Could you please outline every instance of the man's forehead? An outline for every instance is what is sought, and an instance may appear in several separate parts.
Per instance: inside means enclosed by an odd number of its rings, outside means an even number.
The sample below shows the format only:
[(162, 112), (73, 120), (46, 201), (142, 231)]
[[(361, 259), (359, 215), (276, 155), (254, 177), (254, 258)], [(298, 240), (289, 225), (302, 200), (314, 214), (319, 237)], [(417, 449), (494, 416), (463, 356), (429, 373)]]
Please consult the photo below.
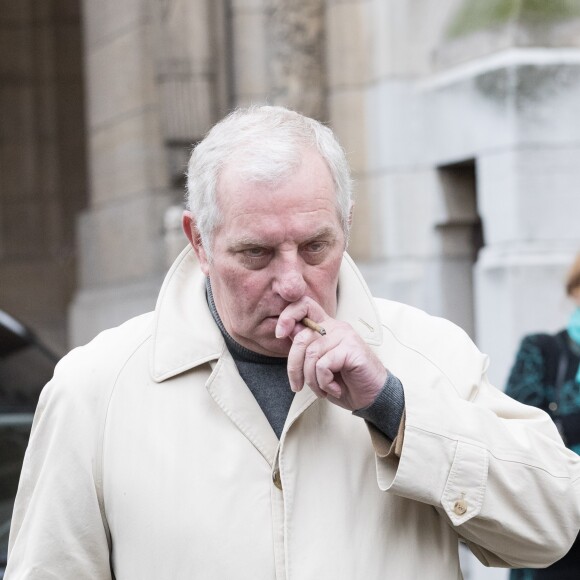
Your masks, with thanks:
[[(284, 241), (283, 236), (278, 236), (279, 232), (275, 231), (269, 232), (261, 229), (257, 232), (232, 232), (227, 236), (229, 245), (239, 247), (247, 247), (272, 243), (276, 243), (277, 240)], [(337, 228), (325, 225), (304, 233), (293, 241), (303, 244), (318, 240), (330, 240), (334, 241), (341, 233)]]

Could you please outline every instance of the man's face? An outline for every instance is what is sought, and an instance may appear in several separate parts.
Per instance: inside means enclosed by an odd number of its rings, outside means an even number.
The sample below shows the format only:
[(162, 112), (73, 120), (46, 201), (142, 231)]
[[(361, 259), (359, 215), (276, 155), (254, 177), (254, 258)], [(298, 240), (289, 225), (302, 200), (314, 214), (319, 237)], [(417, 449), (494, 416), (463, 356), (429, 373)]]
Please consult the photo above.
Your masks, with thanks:
[(312, 298), (332, 317), (336, 313), (338, 273), (346, 243), (337, 210), (334, 185), (328, 168), (317, 152), (306, 150), (301, 165), (293, 175), (276, 185), (248, 182), (239, 179), (234, 167), (226, 167), (220, 176), (217, 195), (222, 221), (214, 233), (212, 261), (208, 261), (202, 247), (196, 248), (202, 269), (210, 278), (215, 304), (227, 331), (238, 343), (253, 351), (272, 356), (286, 356), (291, 346), (290, 339), (276, 339), (274, 333), (278, 317), (287, 305), (305, 296)]

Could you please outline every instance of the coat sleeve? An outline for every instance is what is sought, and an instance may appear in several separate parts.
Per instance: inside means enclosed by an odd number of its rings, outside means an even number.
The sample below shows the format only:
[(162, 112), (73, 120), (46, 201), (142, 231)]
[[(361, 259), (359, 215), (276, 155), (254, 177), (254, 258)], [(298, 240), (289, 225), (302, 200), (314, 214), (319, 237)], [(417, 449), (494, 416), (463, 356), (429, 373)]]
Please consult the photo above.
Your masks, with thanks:
[(435, 321), (423, 314), (419, 321), (416, 314), (403, 325), (408, 329), (424, 329), (419, 342), (411, 343), (403, 333), (390, 343), (390, 358), (404, 386), (406, 407), (401, 457), (385, 452), (388, 448), (380, 432), (370, 430), (376, 454), (378, 483), (381, 490), (432, 505), (466, 543), (481, 562), (489, 566), (524, 567), (544, 567), (559, 559), (568, 551), (580, 529), (580, 462), (578, 456), (564, 446), (555, 426), (547, 414), (536, 408), (515, 401), (490, 384), (487, 377), (487, 357), (481, 354), (462, 331), (446, 321)]
[(98, 392), (92, 392), (85, 386), (91, 382), (86, 373), (78, 373), (77, 354), (73, 353), (58, 364), (54, 377), (43, 390), (35, 415), (30, 441), (25, 457), (15, 504), (10, 535), (6, 580), (110, 580), (112, 576), (109, 561), (110, 546), (107, 526), (100, 496), (99, 470), (100, 466), (100, 437), (103, 405)]

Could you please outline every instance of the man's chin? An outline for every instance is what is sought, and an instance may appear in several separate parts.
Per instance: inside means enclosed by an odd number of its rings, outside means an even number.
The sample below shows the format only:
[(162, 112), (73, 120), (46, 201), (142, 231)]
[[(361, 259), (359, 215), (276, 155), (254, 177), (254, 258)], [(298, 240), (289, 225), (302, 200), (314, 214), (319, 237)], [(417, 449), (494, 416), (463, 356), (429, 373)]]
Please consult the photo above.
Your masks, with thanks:
[(293, 342), (289, 338), (281, 339), (277, 339), (274, 335), (278, 317), (269, 317), (264, 319), (250, 331), (245, 328), (243, 333), (238, 334), (229, 332), (233, 339), (246, 348), (256, 353), (273, 357), (287, 357)]
[(247, 348), (268, 356), (281, 357), (287, 357), (291, 347), (292, 343), (289, 338), (281, 339), (277, 339), (274, 335), (278, 317), (267, 317), (257, 329), (256, 336), (252, 341), (252, 345)]
[(291, 342), (289, 338), (283, 339), (278, 339), (274, 338), (257, 341), (252, 349), (265, 355), (275, 357), (287, 357), (291, 346)]

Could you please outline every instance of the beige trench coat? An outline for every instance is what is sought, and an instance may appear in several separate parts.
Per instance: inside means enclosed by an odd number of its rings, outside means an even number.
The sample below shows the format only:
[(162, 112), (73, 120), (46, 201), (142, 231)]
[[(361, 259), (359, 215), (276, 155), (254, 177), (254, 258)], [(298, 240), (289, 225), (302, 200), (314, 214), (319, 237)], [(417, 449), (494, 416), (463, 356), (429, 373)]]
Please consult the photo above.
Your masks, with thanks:
[(406, 417), (401, 457), (387, 455), (391, 443), (350, 413), (314, 396), (307, 387), (295, 396), (280, 442), (239, 374), (207, 307), (203, 278), (190, 251), (184, 251), (168, 274), (155, 311), (106, 332), (64, 358), (42, 394), (21, 479), (11, 531), (7, 579), (228, 580), (362, 580), (459, 579), (458, 539), (466, 541), (481, 561), (491, 566), (546, 565), (561, 556), (576, 536), (580, 523), (580, 471), (577, 456), (563, 446), (550, 420), (542, 412), (509, 399), (487, 382), (487, 361), (458, 327), (401, 304), (372, 298), (359, 272), (346, 255), (340, 275), (338, 318), (349, 321), (405, 385)]

